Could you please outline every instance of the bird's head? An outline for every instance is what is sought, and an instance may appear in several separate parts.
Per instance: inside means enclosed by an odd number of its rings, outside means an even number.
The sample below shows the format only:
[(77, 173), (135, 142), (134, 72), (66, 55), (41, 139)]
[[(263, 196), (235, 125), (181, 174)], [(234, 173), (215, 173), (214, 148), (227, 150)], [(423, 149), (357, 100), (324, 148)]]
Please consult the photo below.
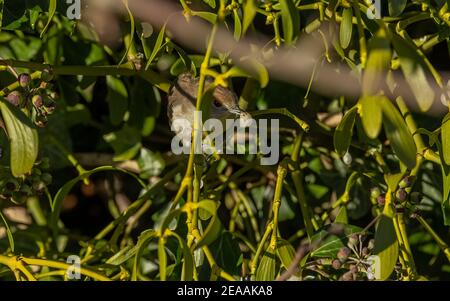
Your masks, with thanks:
[[(250, 115), (240, 108), (238, 104), (238, 96), (231, 90), (222, 86), (218, 86), (213, 89), (210, 111), (210, 117), (219, 119), (236, 118), (241, 118), (248, 119)], [(191, 102), (195, 107), (199, 82), (199, 78), (194, 78), (191, 73), (182, 73), (178, 78), (175, 87), (186, 100)], [(213, 83), (212, 79), (208, 78), (205, 82), (205, 89), (208, 89)]]

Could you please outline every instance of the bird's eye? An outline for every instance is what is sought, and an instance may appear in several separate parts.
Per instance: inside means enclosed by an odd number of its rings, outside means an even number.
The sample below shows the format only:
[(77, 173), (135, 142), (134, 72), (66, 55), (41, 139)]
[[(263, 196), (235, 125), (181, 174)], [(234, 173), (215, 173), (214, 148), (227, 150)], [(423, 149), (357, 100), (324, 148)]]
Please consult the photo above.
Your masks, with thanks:
[(218, 108), (221, 107), (222, 107), (222, 103), (220, 102), (216, 99), (213, 101), (213, 105)]

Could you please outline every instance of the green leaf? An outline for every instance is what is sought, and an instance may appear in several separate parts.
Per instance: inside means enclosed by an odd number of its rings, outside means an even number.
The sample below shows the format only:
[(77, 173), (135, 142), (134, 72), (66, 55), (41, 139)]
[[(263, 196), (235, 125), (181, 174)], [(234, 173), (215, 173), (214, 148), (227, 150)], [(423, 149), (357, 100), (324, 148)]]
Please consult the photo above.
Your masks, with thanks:
[(281, 262), (282, 266), (286, 269), (288, 269), (293, 261), (296, 253), (294, 247), (287, 241), (281, 238), (278, 238), (277, 243), (277, 247), (276, 252)]
[(246, 33), (249, 27), (253, 22), (253, 20), (256, 14), (256, 8), (255, 1), (253, 0), (246, 0), (243, 6), (243, 23), (242, 34)]
[(143, 232), (141, 234), (138, 239), (137, 245), (137, 249), (133, 266), (133, 272), (132, 270), (131, 280), (136, 282), (137, 278), (138, 270), (140, 266), (140, 259), (144, 250), (144, 247), (153, 239), (157, 237), (157, 233), (153, 230), (151, 229)]
[(337, 223), (348, 224), (348, 219), (347, 208), (344, 206), (342, 206), (339, 210), (337, 214), (334, 222)]
[(383, 117), (383, 122), (385, 131), (394, 152), (403, 164), (404, 164), (411, 169), (416, 165), (416, 157), (417, 149), (412, 134), (409, 130), (403, 118), (397, 109), (386, 97), (381, 102)]
[(183, 263), (183, 267), (181, 279), (183, 281), (192, 281), (193, 277), (194, 265), (194, 259), (192, 255), (191, 251), (187, 244), (177, 233), (173, 232), (169, 234), (175, 236), (178, 240), (180, 244), (182, 249), (184, 262)]
[(234, 28), (234, 37), (238, 42), (241, 37), (242, 33), (242, 23), (239, 16), (237, 9), (235, 9), (233, 10)]
[(217, 19), (217, 14), (212, 13), (208, 12), (200, 11), (191, 11), (191, 12), (193, 16), (197, 16), (211, 23), (211, 24), (215, 24)]
[(258, 281), (271, 281), (275, 280), (276, 271), (276, 257), (273, 250), (269, 247), (264, 253), (262, 258), (261, 259), (256, 272), (255, 276), (255, 280)]
[(161, 50), (162, 46), (164, 40), (166, 23), (165, 23), (161, 29), (159, 33), (156, 41), (152, 51), (149, 57), (147, 57), (146, 71), (148, 69), (158, 53)]
[(186, 67), (186, 70), (191, 72), (195, 78), (196, 74), (196, 68), (194, 64), (190, 59), (190, 58), (183, 49), (175, 44), (171, 43), (172, 47), (176, 50), (179, 55), (180, 59), (185, 67)]
[(375, 244), (373, 252), (374, 255), (378, 256), (373, 266), (375, 269), (374, 273), (377, 280), (386, 280), (392, 273), (397, 262), (398, 258), (398, 244), (395, 230), (392, 217), (390, 218), (383, 214), (380, 219), (377, 226), (375, 236)]
[(352, 22), (353, 15), (353, 11), (351, 7), (347, 8), (344, 8), (343, 12), (342, 19), (340, 26), (340, 44), (343, 49), (346, 49), (349, 45), (351, 40), (352, 34), (353, 25)]
[(11, 230), (6, 219), (2, 213), (1, 209), (0, 211), (0, 217), (5, 227), (8, 239), (9, 244), (11, 249), (11, 252), (14, 252), (15, 247), (14, 240)]
[(442, 155), (445, 164), (450, 166), (450, 113), (447, 113), (442, 122), (441, 129), (442, 150)]
[(10, 163), (13, 176), (19, 177), (28, 173), (32, 170), (33, 166), (38, 154), (38, 134), (36, 129), (29, 118), (20, 110), (2, 98), (0, 101), (0, 108), (6, 128), (10, 142)]
[(385, 174), (384, 177), (386, 183), (391, 191), (396, 191), (399, 183), (402, 179), (404, 176), (404, 174), (402, 173), (396, 173), (394, 174)]
[(399, 57), (402, 71), (406, 80), (412, 91), (420, 109), (425, 112), (429, 110), (433, 103), (435, 97), (435, 93), (427, 78), (426, 63), (418, 53), (416, 48), (407, 41), (394, 33), (392, 40), (395, 49)]
[(203, 232), (201, 238), (195, 245), (194, 249), (196, 249), (206, 245), (209, 245), (215, 241), (219, 235), (222, 229), (222, 226), (217, 213), (218, 204), (215, 201), (205, 200), (198, 203), (198, 208), (206, 211), (211, 214), (211, 219), (206, 228)]
[(322, 240), (319, 247), (312, 251), (311, 254), (312, 257), (327, 258), (336, 258), (338, 252), (344, 245), (341, 238), (335, 235), (329, 235), (327, 231), (322, 230), (318, 233), (314, 235), (311, 239), (314, 243), (314, 241)]
[(339, 156), (343, 156), (347, 152), (350, 145), (353, 133), (353, 129), (358, 108), (359, 107), (355, 106), (348, 110), (345, 114), (342, 119), (335, 131), (333, 140), (335, 149)]
[(40, 37), (42, 38), (47, 30), (52, 21), (53, 18), (56, 12), (57, 6), (57, 0), (49, 0), (49, 4), (48, 19), (47, 23), (41, 33)]
[(127, 58), (127, 56), (130, 50), (134, 43), (135, 31), (135, 20), (133, 15), (129, 7), (128, 2), (130, 0), (124, 0), (123, 2), (126, 8), (127, 13), (130, 20), (130, 36), (128, 42), (129, 44), (123, 56), (118, 65), (121, 65)]
[(443, 185), (442, 202), (441, 206), (442, 208), (444, 223), (446, 226), (450, 226), (450, 166), (443, 164), (442, 163), (441, 168), (443, 180)]
[(380, 103), (385, 96), (376, 95), (374, 96), (364, 96), (359, 100), (360, 108), (359, 112), (363, 126), (366, 133), (369, 138), (374, 139), (378, 136), (381, 129), (382, 123), (382, 112)]
[(365, 70), (363, 75), (362, 86), (363, 95), (374, 95), (379, 93), (382, 88), (386, 78), (385, 73), (390, 68), (392, 55), (389, 41), (387, 37), (387, 33), (384, 28), (380, 28), (374, 37), (369, 42), (369, 52)]
[(310, 253), (311, 257), (326, 258), (336, 258), (338, 252), (340, 248), (344, 247), (343, 240), (355, 233), (361, 232), (362, 229), (356, 226), (340, 223), (335, 222), (334, 224), (338, 227), (343, 227), (344, 230), (342, 235), (329, 234), (326, 230), (322, 230), (314, 235), (311, 239), (312, 242), (320, 241), (319, 247), (318, 247)]
[(399, 16), (402, 13), (406, 6), (407, 2), (407, 0), (395, 0), (393, 1), (388, 1), (389, 15), (395, 17)]
[(204, 2), (210, 6), (211, 8), (215, 9), (216, 7), (216, 0), (203, 0), (203, 2)]
[(164, 233), (167, 228), (169, 228), (170, 225), (172, 221), (180, 216), (183, 212), (181, 209), (177, 209), (164, 213), (164, 214), (160, 219), (155, 226), (159, 233)]
[(165, 162), (163, 156), (158, 152), (153, 152), (146, 148), (141, 148), (139, 157), (137, 161), (140, 171), (140, 176), (143, 178), (148, 178), (153, 176), (157, 176), (161, 174), (165, 167)]
[(115, 265), (119, 266), (127, 261), (135, 255), (137, 251), (137, 246), (126, 246), (126, 247), (122, 249), (111, 257), (106, 261), (106, 264)]
[(123, 81), (113, 76), (106, 76), (108, 89), (107, 98), (109, 109), (109, 115), (112, 125), (116, 126), (123, 122), (126, 113), (128, 109), (128, 94), (127, 89)]
[(443, 119), (441, 127), (441, 143), (437, 142), (441, 159), (441, 168), (443, 180), (442, 206), (442, 210), (444, 219), (444, 223), (446, 226), (450, 225), (450, 154), (449, 156), (450, 148), (450, 113), (447, 113)]
[(212, 244), (208, 246), (213, 254), (218, 266), (222, 267), (226, 271), (234, 275), (239, 275), (241, 271), (242, 259), (242, 254), (239, 245), (239, 240), (233, 237), (232, 233), (227, 231), (223, 231), (218, 238)]
[(286, 44), (291, 44), (298, 34), (300, 30), (300, 17), (299, 13), (296, 8), (294, 2), (291, 0), (280, 0), (280, 4), (282, 24), (284, 39)]

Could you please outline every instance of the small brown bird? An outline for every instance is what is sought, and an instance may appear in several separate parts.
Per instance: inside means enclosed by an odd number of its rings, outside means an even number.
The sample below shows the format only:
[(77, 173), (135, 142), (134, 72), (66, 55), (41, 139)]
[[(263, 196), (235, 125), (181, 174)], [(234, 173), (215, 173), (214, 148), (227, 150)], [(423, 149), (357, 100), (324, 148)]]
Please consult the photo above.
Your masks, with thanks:
[[(194, 113), (196, 109), (196, 101), (199, 82), (199, 78), (195, 78), (189, 73), (181, 73), (178, 77), (175, 83), (171, 89), (168, 96), (168, 115), (170, 124), (172, 124), (174, 119), (187, 119), (192, 125), (194, 121)], [(210, 118), (222, 119), (229, 118), (240, 117), (248, 114), (239, 108), (237, 95), (229, 89), (219, 86), (213, 90), (213, 99), (211, 103), (210, 114)], [(205, 91), (213, 83), (212, 79), (208, 78), (205, 83)]]

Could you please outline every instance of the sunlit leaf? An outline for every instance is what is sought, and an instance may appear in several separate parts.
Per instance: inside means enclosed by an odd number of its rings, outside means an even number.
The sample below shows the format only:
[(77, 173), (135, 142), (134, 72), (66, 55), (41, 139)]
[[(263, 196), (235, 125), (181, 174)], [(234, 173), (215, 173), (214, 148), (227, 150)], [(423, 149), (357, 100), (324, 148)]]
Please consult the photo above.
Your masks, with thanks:
[(250, 25), (251, 25), (256, 14), (256, 8), (255, 1), (253, 0), (248, 0), (244, 2), (243, 9), (243, 24), (242, 33), (245, 34)]
[(292, 263), (294, 259), (296, 253), (294, 247), (287, 241), (283, 239), (279, 238), (277, 241), (277, 247), (276, 252), (281, 262), (282, 266), (286, 269), (288, 269)]
[(340, 25), (340, 44), (343, 49), (346, 49), (349, 45), (351, 41), (353, 25), (352, 22), (353, 15), (353, 11), (351, 7), (349, 8), (344, 8), (342, 17), (342, 21)]
[(127, 58), (128, 54), (133, 46), (134, 45), (135, 29), (135, 20), (133, 14), (130, 9), (128, 3), (129, 0), (123, 0), (128, 16), (130, 20), (130, 36), (125, 38), (128, 39), (128, 45), (124, 54), (118, 65), (121, 65)]
[(276, 256), (273, 250), (272, 251), (269, 247), (264, 253), (259, 263), (255, 276), (255, 280), (258, 281), (271, 281), (275, 280), (276, 270)]
[(217, 14), (212, 13), (208, 12), (200, 11), (191, 11), (191, 12), (193, 16), (197, 16), (211, 23), (211, 24), (215, 24), (217, 19)]
[(0, 99), (0, 108), (10, 142), (10, 163), (13, 176), (19, 177), (28, 173), (31, 171), (38, 155), (38, 134), (36, 129), (29, 118), (19, 109), (3, 99)]
[(49, 0), (49, 7), (48, 16), (48, 20), (44, 28), (41, 33), (41, 38), (43, 37), (48, 28), (51, 23), (54, 16), (56, 12), (57, 6), (57, 0)]
[(359, 112), (361, 117), (362, 124), (366, 133), (369, 138), (374, 139), (378, 136), (381, 129), (382, 123), (382, 113), (380, 101), (381, 103), (383, 96), (377, 95), (375, 96), (364, 96), (359, 100), (360, 108)]
[(348, 110), (345, 114), (335, 131), (333, 140), (335, 149), (339, 156), (343, 156), (347, 152), (350, 145), (353, 133), (353, 129), (357, 112), (357, 105)]
[(287, 44), (291, 44), (298, 34), (300, 30), (300, 17), (299, 13), (296, 8), (294, 2), (291, 0), (280, 0), (281, 15), (283, 31), (284, 39)]
[(416, 157), (417, 149), (412, 134), (409, 130), (403, 118), (397, 109), (386, 97), (381, 103), (383, 115), (383, 123), (386, 134), (391, 144), (393, 150), (403, 164), (404, 164), (409, 168), (413, 168), (416, 164)]
[(427, 78), (431, 74), (426, 71), (426, 63), (418, 53), (415, 47), (399, 36), (394, 34), (392, 40), (395, 49), (400, 59), (400, 65), (406, 80), (412, 91), (421, 110), (426, 111), (430, 108), (434, 100), (435, 95), (434, 91)]
[(237, 40), (239, 40), (241, 36), (242, 32), (242, 23), (240, 19), (239, 15), (236, 9), (234, 10), (233, 10), (234, 28), (234, 38)]
[(442, 206), (441, 204), (444, 219), (444, 223), (447, 227), (448, 226), (450, 225), (450, 166), (447, 165), (442, 163), (441, 168), (442, 173), (443, 181)]
[(375, 245), (373, 253), (376, 256), (374, 264), (372, 265), (375, 270), (374, 274), (377, 280), (386, 280), (392, 273), (397, 262), (398, 258), (398, 244), (395, 230), (392, 218), (390, 218), (383, 214), (380, 219), (378, 223), (375, 235)]
[(203, 0), (203, 2), (204, 2), (210, 6), (210, 7), (214, 9), (215, 7), (216, 9), (216, 0)]
[(145, 247), (151, 240), (157, 238), (157, 232), (151, 229), (145, 231), (141, 233), (138, 239), (137, 245), (137, 248), (135, 256), (131, 278), (132, 282), (137, 280), (138, 269), (140, 268), (140, 260)]
[(342, 206), (339, 210), (337, 214), (334, 222), (337, 223), (348, 224), (348, 219), (347, 208), (344, 206)]
[(116, 265), (120, 265), (132, 258), (136, 253), (137, 249), (137, 246), (127, 246), (115, 254), (106, 261), (107, 264)]
[(10, 247), (12, 252), (14, 252), (15, 246), (14, 239), (12, 233), (12, 232), (6, 219), (2, 213), (1, 209), (0, 211), (0, 217), (5, 227), (8, 240)]
[(208, 225), (204, 231), (203, 230), (202, 238), (195, 244), (195, 248), (199, 248), (205, 245), (209, 245), (215, 240), (216, 240), (220, 233), (222, 228), (220, 221), (217, 214), (217, 203), (209, 200), (205, 200), (198, 203), (198, 208), (206, 211), (211, 214), (211, 218)]
[(406, 6), (407, 2), (407, 0), (395, 0), (393, 1), (388, 1), (389, 13), (390, 16), (394, 16), (394, 17), (398, 16), (402, 13)]
[(321, 231), (315, 235), (310, 239), (314, 242), (319, 240), (321, 245), (311, 252), (311, 257), (327, 258), (325, 257), (332, 258), (336, 258), (338, 252), (344, 245), (341, 238), (335, 235), (330, 235), (325, 231)]
[(442, 149), (442, 154), (445, 164), (450, 166), (450, 113), (447, 113), (442, 122), (441, 129)]
[(390, 43), (387, 37), (386, 29), (380, 28), (374, 37), (369, 42), (369, 52), (365, 70), (363, 75), (362, 86), (363, 95), (373, 95), (378, 94), (386, 79), (385, 74), (390, 67), (392, 54), (391, 52)]
[(163, 43), (165, 34), (165, 30), (166, 24), (164, 24), (159, 33), (153, 49), (150, 55), (147, 59), (146, 70), (148, 69), (158, 53), (161, 49), (161, 47)]
[(183, 254), (183, 268), (181, 278), (182, 281), (190, 281), (193, 279), (194, 263), (194, 259), (192, 255), (191, 251), (187, 244), (179, 235), (174, 232), (171, 232), (170, 236), (171, 235), (175, 236), (178, 240), (181, 246)]

